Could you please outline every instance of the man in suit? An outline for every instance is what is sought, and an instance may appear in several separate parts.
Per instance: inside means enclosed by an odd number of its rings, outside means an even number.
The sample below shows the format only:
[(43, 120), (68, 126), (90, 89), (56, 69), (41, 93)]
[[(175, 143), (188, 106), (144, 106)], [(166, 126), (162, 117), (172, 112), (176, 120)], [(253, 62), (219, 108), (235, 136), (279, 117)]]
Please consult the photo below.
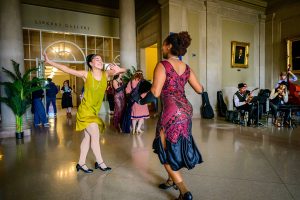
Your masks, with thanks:
[(235, 58), (235, 63), (238, 64), (244, 64), (245, 56), (245, 48), (241, 47), (237, 47), (236, 49)]

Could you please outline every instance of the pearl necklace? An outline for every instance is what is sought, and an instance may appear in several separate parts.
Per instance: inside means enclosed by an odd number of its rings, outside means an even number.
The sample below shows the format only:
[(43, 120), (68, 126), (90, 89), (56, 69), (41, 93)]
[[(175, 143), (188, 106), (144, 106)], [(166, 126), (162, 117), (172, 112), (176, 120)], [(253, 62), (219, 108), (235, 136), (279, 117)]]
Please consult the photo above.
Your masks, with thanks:
[(179, 60), (179, 57), (177, 56), (173, 56), (168, 59), (174, 59)]

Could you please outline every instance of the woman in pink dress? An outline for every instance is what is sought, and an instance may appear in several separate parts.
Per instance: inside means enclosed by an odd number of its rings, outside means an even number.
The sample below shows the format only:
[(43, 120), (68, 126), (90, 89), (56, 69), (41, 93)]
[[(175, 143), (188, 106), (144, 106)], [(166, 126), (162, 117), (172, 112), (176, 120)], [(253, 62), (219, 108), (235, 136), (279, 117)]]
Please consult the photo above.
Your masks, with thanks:
[[(132, 132), (133, 134), (137, 133), (138, 134), (143, 133), (143, 130), (142, 132), (141, 127), (143, 124), (145, 119), (149, 118), (149, 112), (147, 104), (143, 105), (141, 105), (135, 102), (132, 107), (131, 115), (132, 125)], [(133, 75), (132, 79), (127, 85), (126, 90), (126, 94), (128, 94), (132, 92), (132, 90), (139, 86), (140, 82), (144, 80), (143, 76), (143, 72), (141, 70), (137, 70), (135, 74)], [(141, 97), (144, 97), (145, 95), (146, 94), (142, 94)]]
[(162, 48), (164, 61), (158, 63), (154, 71), (154, 77), (153, 84), (151, 89), (144, 98), (138, 101), (141, 104), (145, 104), (152, 101), (156, 97), (161, 97), (162, 105), (162, 112), (157, 124), (156, 132), (156, 136), (153, 143), (154, 152), (158, 154), (160, 161), (164, 166), (169, 176), (166, 182), (159, 185), (160, 189), (166, 189), (174, 187), (178, 188), (180, 192), (178, 199), (189, 200), (193, 199), (192, 193), (189, 190), (185, 184), (180, 171), (183, 167), (189, 170), (195, 167), (195, 165), (202, 163), (202, 157), (197, 147), (192, 135), (192, 121), (193, 109), (185, 94), (185, 86), (188, 82), (194, 90), (200, 95), (204, 89), (198, 81), (195, 75), (190, 67), (179, 59), (179, 56), (184, 56), (191, 41), (190, 35), (186, 31), (169, 35), (164, 41)]

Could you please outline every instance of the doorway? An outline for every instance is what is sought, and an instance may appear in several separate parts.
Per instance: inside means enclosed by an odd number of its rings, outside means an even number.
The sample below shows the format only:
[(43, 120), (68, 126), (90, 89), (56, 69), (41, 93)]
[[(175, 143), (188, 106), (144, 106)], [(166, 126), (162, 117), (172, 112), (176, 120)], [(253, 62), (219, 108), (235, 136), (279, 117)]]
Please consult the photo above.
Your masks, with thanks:
[[(140, 63), (141, 69), (144, 73), (144, 78), (149, 81), (152, 82), (153, 82), (153, 73), (156, 65), (158, 61), (158, 54), (157, 43), (156, 43), (144, 48), (140, 49)], [(156, 102), (156, 104), (152, 103), (149, 105), (148, 106), (150, 113), (150, 115), (156, 116), (156, 115), (161, 108), (160, 107), (160, 102)]]
[(140, 55), (141, 63), (141, 69), (144, 73), (144, 78), (147, 80), (153, 81), (153, 73), (156, 65), (158, 61), (158, 56), (157, 43), (155, 43), (145, 48), (141, 49)]

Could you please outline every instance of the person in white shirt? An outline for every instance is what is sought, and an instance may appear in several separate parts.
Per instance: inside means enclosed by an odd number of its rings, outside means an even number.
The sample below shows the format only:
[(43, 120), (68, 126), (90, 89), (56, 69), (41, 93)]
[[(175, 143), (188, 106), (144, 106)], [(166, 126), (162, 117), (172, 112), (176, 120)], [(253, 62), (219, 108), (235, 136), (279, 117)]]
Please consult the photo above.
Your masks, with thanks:
[(292, 82), (296, 82), (298, 80), (297, 76), (293, 74), (289, 69), (288, 72), (281, 72), (280, 74), (280, 78), (276, 85), (275, 84), (275, 88), (278, 88), (281, 82), (285, 82), (287, 85), (287, 77), (288, 73), (291, 77), (289, 77), (289, 81)]
[(253, 96), (249, 90), (247, 90), (247, 84), (245, 83), (240, 83), (238, 84), (238, 88), (239, 90), (234, 94), (233, 98), (234, 102), (234, 107), (241, 112), (241, 117), (244, 118), (245, 114), (245, 112), (248, 112), (249, 116), (249, 120), (247, 122), (247, 126), (250, 126), (251, 122), (251, 119), (255, 120), (254, 115), (254, 107), (252, 103), (251, 102)]

